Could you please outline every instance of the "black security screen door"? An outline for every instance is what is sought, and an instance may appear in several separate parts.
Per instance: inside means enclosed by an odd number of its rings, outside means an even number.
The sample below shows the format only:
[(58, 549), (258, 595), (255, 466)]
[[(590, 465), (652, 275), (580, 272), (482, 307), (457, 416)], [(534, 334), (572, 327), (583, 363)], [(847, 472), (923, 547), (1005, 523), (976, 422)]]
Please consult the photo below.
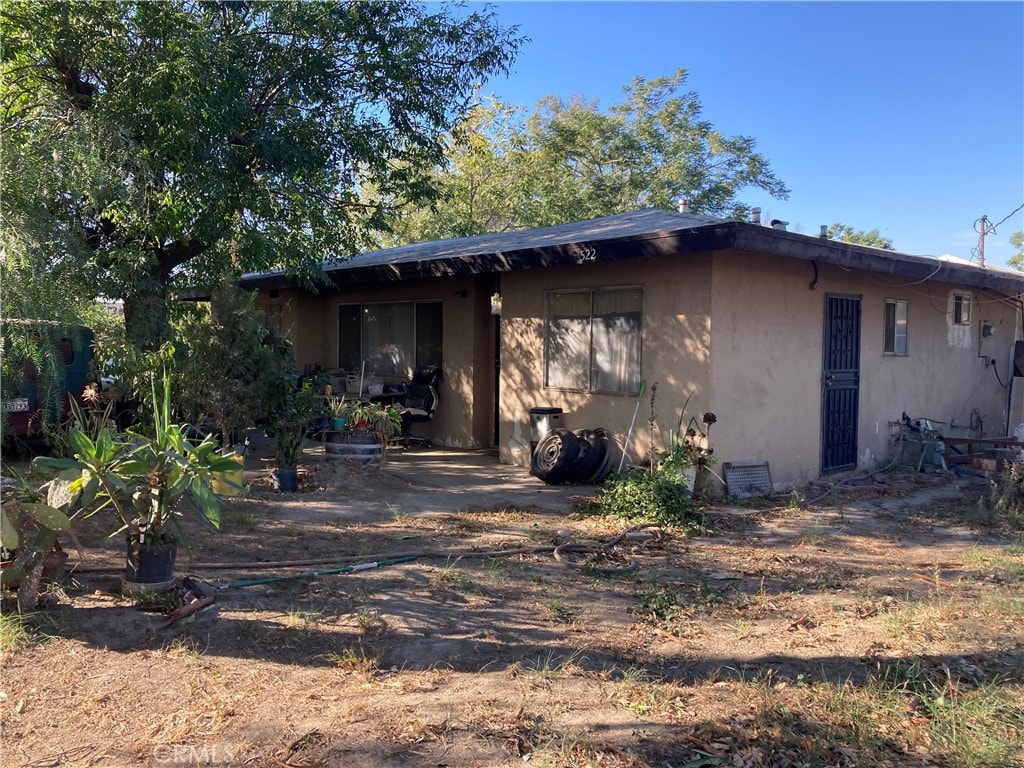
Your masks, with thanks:
[(857, 460), (857, 439), (860, 335), (860, 297), (827, 295), (826, 300), (824, 326), (824, 345), (822, 387), (822, 445), (821, 472), (826, 473), (856, 468)]

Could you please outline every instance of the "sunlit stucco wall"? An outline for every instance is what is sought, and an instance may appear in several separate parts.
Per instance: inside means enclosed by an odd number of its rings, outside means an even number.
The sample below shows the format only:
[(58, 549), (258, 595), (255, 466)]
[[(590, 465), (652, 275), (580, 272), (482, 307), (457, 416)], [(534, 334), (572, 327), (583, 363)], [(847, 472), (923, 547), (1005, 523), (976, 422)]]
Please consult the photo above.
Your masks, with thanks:
[[(890, 459), (889, 423), (900, 419), (904, 411), (911, 417), (935, 420), (934, 427), (951, 436), (978, 435), (980, 429), (987, 438), (1007, 435), (1007, 391), (1000, 383), (1007, 384), (1012, 373), (1012, 353), (1017, 326), (1014, 306), (981, 289), (941, 283), (926, 283), (862, 272), (858, 278), (862, 302), (861, 388), (858, 455), (860, 465), (865, 468)], [(885, 299), (908, 301), (908, 355), (898, 357), (883, 354)], [(969, 326), (953, 326), (951, 294), (955, 292), (971, 296), (971, 314)], [(982, 325), (991, 325), (995, 334), (982, 341)], [(1011, 421), (1010, 433), (1017, 424)]]
[(711, 407), (718, 419), (711, 432), (717, 461), (769, 460), (774, 481), (782, 478), (817, 477), (819, 460), (820, 402), (823, 290), (808, 292), (812, 271), (809, 263), (757, 254), (715, 254), (712, 278), (711, 370)]
[[(861, 339), (858, 438), (858, 466), (865, 469), (886, 464), (893, 455), (890, 422), (898, 421), (904, 411), (913, 417), (961, 424), (959, 428), (937, 423), (933, 426), (953, 435), (967, 434), (973, 411), (983, 416), (986, 435), (1004, 435), (1006, 394), (987, 362), (992, 356), (1004, 384), (1007, 380), (1016, 325), (1013, 307), (977, 290), (819, 264), (816, 284), (814, 267), (810, 262), (758, 254), (732, 252), (715, 255), (712, 283), (711, 363), (710, 401), (718, 417), (713, 436), (719, 461), (768, 460), (774, 482), (787, 485), (820, 476), (823, 327), (826, 294), (861, 296)], [(886, 299), (909, 301), (908, 356), (884, 355), (884, 307)], [(954, 290), (972, 295), (972, 326), (950, 332), (949, 296)], [(984, 321), (997, 329), (992, 341), (980, 342), (980, 327)]]
[[(1006, 434), (1006, 394), (994, 372), (1008, 382), (1014, 338), (1021, 334), (1015, 309), (992, 292), (822, 265), (815, 274), (812, 262), (745, 252), (724, 252), (528, 270), (501, 274), (499, 450), (502, 461), (524, 464), (529, 460), (530, 408), (561, 407), (567, 428), (606, 428), (621, 449), (637, 402), (635, 396), (570, 391), (544, 387), (544, 322), (546, 290), (636, 286), (643, 288), (642, 378), (647, 387), (627, 449), (630, 461), (642, 461), (652, 446), (663, 448), (688, 396), (687, 417), (713, 410), (719, 418), (711, 433), (718, 461), (768, 460), (775, 483), (784, 486), (820, 476), (823, 321), (827, 293), (861, 297), (861, 365), (858, 432), (858, 467), (869, 468), (885, 464), (892, 454), (891, 425), (905, 411), (914, 418), (929, 418), (948, 435), (967, 435), (972, 422), (991, 437)], [(295, 342), (299, 366), (318, 364), (330, 369), (336, 365), (339, 303), (441, 299), (444, 307), (444, 380), (436, 420), (413, 430), (455, 448), (491, 446), (494, 411), (494, 320), (490, 313), (490, 295), (498, 283), (491, 274), (358, 286), (311, 296), (282, 289), (275, 300), (262, 293), (261, 307), (279, 306), (282, 327)], [(882, 353), (885, 299), (909, 302), (908, 356)], [(951, 294), (955, 290), (971, 296), (971, 326), (950, 328)], [(651, 388), (658, 385), (653, 436), (649, 427)], [(996, 334), (982, 342), (981, 324), (991, 324)], [(1018, 399), (1009, 430), (1022, 419)]]
[(642, 375), (647, 388), (627, 450), (629, 459), (639, 461), (648, 454), (652, 437), (649, 427), (651, 387), (657, 384), (654, 444), (662, 448), (688, 394), (692, 395), (687, 412), (699, 414), (707, 405), (709, 366), (711, 257), (699, 254), (530, 270), (502, 275), (500, 407), (499, 453), (503, 462), (528, 464), (530, 435), (529, 412), (532, 407), (556, 407), (564, 410), (563, 423), (569, 429), (602, 427), (609, 431), (620, 448), (624, 444), (637, 401), (636, 395), (615, 395), (562, 390), (544, 387), (544, 324), (546, 291), (586, 288), (639, 286), (643, 289)]

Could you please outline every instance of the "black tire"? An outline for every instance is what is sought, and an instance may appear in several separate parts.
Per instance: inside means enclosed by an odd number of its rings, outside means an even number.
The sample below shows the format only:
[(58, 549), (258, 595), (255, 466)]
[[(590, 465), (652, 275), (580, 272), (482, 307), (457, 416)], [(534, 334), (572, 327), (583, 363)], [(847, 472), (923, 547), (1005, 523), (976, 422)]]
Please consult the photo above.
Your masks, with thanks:
[(604, 458), (605, 450), (605, 444), (594, 432), (588, 429), (581, 429), (574, 432), (578, 440), (579, 450), (576, 462), (570, 477), (573, 482), (587, 482), (589, 478), (599, 467)]
[(551, 484), (561, 483), (569, 477), (576, 462), (579, 451), (578, 441), (575, 435), (568, 430), (559, 427), (540, 441), (534, 454), (531, 462), (533, 474), (545, 482)]
[(614, 454), (613, 447), (610, 436), (604, 428), (596, 428), (593, 432), (597, 441), (603, 446), (603, 457), (601, 462), (597, 468), (586, 481), (591, 483), (598, 483), (605, 479), (611, 471), (614, 458)]

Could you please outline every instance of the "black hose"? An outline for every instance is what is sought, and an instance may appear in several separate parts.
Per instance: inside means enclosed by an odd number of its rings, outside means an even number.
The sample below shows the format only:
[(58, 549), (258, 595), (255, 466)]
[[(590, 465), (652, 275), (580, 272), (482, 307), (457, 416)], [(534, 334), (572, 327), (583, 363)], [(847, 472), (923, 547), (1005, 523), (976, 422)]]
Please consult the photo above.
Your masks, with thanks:
[[(371, 557), (378, 562), (438, 558), (451, 559), (510, 556), (523, 554), (530, 555), (551, 554), (558, 562), (575, 567), (587, 567), (562, 556), (568, 553), (602, 552), (613, 548), (631, 533), (648, 528), (661, 528), (659, 524), (647, 523), (629, 527), (607, 541), (595, 544), (567, 542), (557, 545), (542, 545), (481, 551), (473, 550), (434, 550), (430, 549), (384, 553), (373, 556), (345, 556), (304, 560), (243, 562), (239, 563), (220, 562), (191, 564), (189, 571), (193, 573), (208, 570), (222, 570), (239, 571), (279, 569), (300, 567), (307, 568), (322, 565), (337, 565), (339, 572), (350, 570), (342, 567), (342, 563), (365, 562)], [(122, 571), (125, 565), (109, 566), (83, 566), (79, 565), (68, 565), (68, 572), (87, 573), (104, 573)], [(626, 570), (637, 566), (632, 562)], [(351, 570), (363, 570), (358, 565)]]

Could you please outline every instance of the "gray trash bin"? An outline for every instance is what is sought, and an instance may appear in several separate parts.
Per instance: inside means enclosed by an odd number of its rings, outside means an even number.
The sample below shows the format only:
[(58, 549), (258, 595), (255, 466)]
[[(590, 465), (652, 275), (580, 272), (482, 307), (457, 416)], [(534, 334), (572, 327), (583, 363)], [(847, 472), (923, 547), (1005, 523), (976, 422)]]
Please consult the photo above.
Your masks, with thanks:
[(540, 441), (551, 432), (563, 426), (562, 421), (563, 410), (559, 408), (547, 407), (530, 408), (531, 456), (535, 451)]

